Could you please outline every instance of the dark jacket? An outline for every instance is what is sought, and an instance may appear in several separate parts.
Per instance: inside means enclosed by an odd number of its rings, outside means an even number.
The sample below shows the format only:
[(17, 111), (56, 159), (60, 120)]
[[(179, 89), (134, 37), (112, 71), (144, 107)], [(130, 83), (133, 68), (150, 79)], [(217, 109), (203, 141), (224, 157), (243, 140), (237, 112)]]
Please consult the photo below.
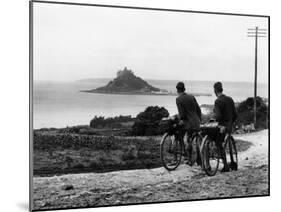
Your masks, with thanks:
[(199, 129), (200, 125), (201, 117), (201, 110), (194, 96), (189, 94), (183, 93), (181, 95), (176, 98), (176, 102), (180, 119), (184, 121), (185, 127), (187, 129)]
[(228, 132), (230, 132), (232, 131), (233, 123), (237, 118), (237, 113), (234, 102), (232, 98), (222, 94), (216, 99), (215, 104), (214, 111), (215, 115), (215, 119), (219, 122), (220, 125), (225, 126)]

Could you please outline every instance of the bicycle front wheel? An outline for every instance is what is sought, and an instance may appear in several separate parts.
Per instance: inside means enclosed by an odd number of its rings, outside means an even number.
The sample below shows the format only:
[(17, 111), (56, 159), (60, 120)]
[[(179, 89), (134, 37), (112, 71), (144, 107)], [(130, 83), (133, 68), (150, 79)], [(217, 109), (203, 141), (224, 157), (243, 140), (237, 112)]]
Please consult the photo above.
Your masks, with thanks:
[(165, 133), (162, 139), (160, 146), (160, 155), (163, 166), (169, 171), (175, 170), (179, 165), (181, 161), (182, 157), (182, 153), (183, 149), (181, 142), (173, 135), (169, 135), (168, 133)]
[(217, 146), (215, 141), (210, 138), (210, 137), (206, 135), (203, 140), (202, 147), (202, 153), (201, 151), (202, 159), (202, 167), (205, 172), (208, 176), (214, 176), (217, 172), (219, 165), (219, 161), (220, 157), (219, 150)]

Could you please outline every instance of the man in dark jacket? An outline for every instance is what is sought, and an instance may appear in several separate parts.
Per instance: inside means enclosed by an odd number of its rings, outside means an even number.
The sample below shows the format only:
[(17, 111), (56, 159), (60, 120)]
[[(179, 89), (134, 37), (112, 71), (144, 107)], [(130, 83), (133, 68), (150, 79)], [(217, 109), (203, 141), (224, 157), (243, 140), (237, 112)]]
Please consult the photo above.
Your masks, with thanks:
[(229, 168), (236, 170), (237, 168), (237, 164), (235, 164), (232, 160), (229, 167), (226, 160), (226, 156), (222, 146), (225, 136), (226, 133), (230, 133), (232, 132), (233, 124), (237, 118), (237, 114), (234, 102), (232, 98), (223, 94), (223, 90), (222, 83), (217, 81), (214, 85), (214, 91), (217, 97), (215, 101), (214, 112), (216, 121), (218, 122), (221, 127), (221, 130), (217, 137), (217, 142), (221, 153), (223, 158), (224, 167), (222, 171), (229, 171)]
[(196, 130), (200, 128), (201, 114), (201, 110), (194, 96), (185, 92), (185, 87), (183, 82), (179, 82), (176, 87), (177, 89), (178, 96), (176, 99), (176, 103), (178, 110), (178, 115), (180, 120), (182, 124), (184, 124), (186, 130)]
[[(200, 129), (201, 115), (201, 110), (194, 96), (190, 94), (185, 93), (185, 87), (183, 82), (179, 82), (176, 87), (178, 95), (176, 99), (176, 103), (178, 110), (178, 116), (180, 120), (180, 124), (184, 125), (184, 131), (183, 129), (180, 133), (183, 140), (184, 137), (185, 132), (191, 133), (192, 131)], [(189, 142), (189, 140), (187, 137), (187, 144), (186, 149), (188, 153), (186, 160), (186, 164), (192, 165), (192, 148)], [(197, 158), (197, 164), (200, 166), (201, 162), (200, 158)]]

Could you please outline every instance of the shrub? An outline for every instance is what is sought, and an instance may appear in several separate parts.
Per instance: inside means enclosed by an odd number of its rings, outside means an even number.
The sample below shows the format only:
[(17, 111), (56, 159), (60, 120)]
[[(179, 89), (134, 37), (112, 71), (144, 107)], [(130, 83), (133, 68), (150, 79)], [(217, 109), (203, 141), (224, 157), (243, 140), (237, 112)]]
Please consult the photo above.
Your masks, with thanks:
[[(237, 123), (239, 127), (243, 125), (248, 125), (254, 122), (254, 98), (252, 97), (250, 97), (238, 104), (237, 108), (238, 116)], [(265, 103), (261, 97), (257, 97), (257, 103), (256, 101), (257, 111), (257, 123), (256, 128), (267, 128), (268, 126), (268, 107)]]
[(159, 124), (162, 118), (167, 117), (169, 116), (169, 112), (163, 107), (154, 106), (150, 106), (145, 109), (145, 111), (138, 114), (132, 128), (132, 134), (138, 136), (145, 136), (158, 135), (163, 133), (159, 126)]
[(121, 123), (124, 122), (132, 121), (134, 119), (130, 116), (124, 116), (120, 115), (120, 116), (106, 118), (102, 116), (95, 116), (90, 122), (90, 127), (95, 128), (102, 128), (106, 127), (111, 128), (120, 128), (122, 126)]

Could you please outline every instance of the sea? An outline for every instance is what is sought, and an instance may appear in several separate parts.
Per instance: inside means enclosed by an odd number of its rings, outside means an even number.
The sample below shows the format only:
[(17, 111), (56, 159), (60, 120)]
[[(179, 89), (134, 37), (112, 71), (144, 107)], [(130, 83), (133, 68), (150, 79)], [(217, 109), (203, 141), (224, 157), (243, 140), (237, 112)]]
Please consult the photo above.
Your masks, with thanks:
[[(38, 81), (34, 81), (33, 86), (33, 129), (48, 128), (61, 128), (69, 126), (84, 125), (88, 125), (94, 116), (112, 117), (122, 115), (130, 115), (134, 117), (139, 113), (143, 111), (149, 106), (159, 106), (164, 107), (168, 110), (170, 115), (177, 114), (177, 109), (175, 101), (176, 96), (158, 95), (142, 95), (110, 94), (88, 93), (80, 91), (94, 89), (106, 85), (110, 79), (89, 79), (70, 82)], [(209, 113), (208, 108), (203, 105), (213, 105), (216, 98), (213, 92), (213, 86), (214, 82), (210, 81), (185, 81), (186, 88), (187, 92), (201, 94), (210, 94), (210, 96), (203, 95), (195, 96), (201, 108), (203, 113)], [(224, 93), (232, 97), (235, 102), (240, 102), (254, 95), (254, 84), (249, 82), (223, 82)], [(145, 80), (150, 84), (156, 87), (167, 90), (171, 92), (175, 92), (175, 87), (178, 81), (172, 80)], [(257, 95), (268, 99), (268, 85), (260, 83), (257, 87)]]

